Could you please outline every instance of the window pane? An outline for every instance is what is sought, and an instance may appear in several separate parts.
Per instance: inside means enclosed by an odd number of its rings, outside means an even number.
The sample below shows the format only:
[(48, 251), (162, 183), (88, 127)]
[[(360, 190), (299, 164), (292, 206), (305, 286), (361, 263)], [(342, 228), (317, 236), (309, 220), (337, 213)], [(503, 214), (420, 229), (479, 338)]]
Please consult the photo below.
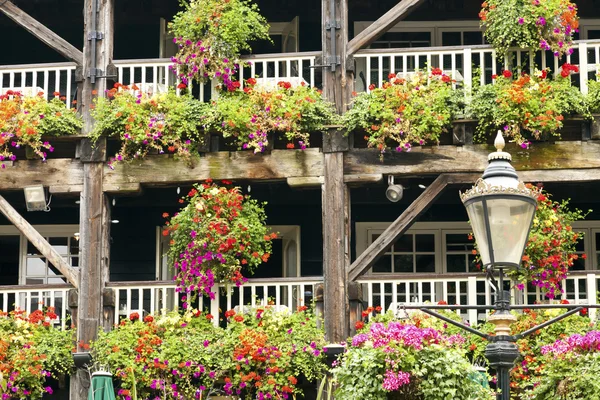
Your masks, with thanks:
[(78, 267), (79, 265), (79, 257), (71, 257), (71, 266), (74, 267)]
[(416, 241), (416, 252), (435, 252), (435, 236), (432, 234), (417, 234), (415, 239)]
[(573, 266), (569, 268), (571, 269), (569, 270), (584, 270), (585, 268), (585, 260), (580, 256), (583, 254), (579, 254), (579, 258), (577, 260), (573, 260)]
[(579, 252), (584, 252), (585, 235), (583, 238), (579, 238), (576, 244), (576, 251)]
[(474, 246), (474, 240), (468, 240), (468, 234), (464, 233), (465, 234), (446, 234), (446, 247), (447, 251), (461, 251), (470, 253)]
[(393, 250), (395, 252), (413, 252), (413, 235), (409, 234), (405, 234), (399, 238), (397, 242), (394, 243)]
[(27, 258), (26, 263), (26, 275), (31, 276), (29, 275), (46, 276), (46, 264), (45, 259), (41, 258)]
[(31, 242), (27, 241), (27, 255), (40, 255), (41, 253), (35, 247)]
[(588, 30), (587, 33), (587, 39), (591, 40), (592, 39), (600, 39), (600, 30), (595, 29), (593, 30)]
[(467, 46), (470, 45), (479, 45), (483, 44), (483, 36), (482, 32), (478, 31), (465, 31), (463, 34), (464, 41), (463, 45)]
[(26, 283), (27, 285), (40, 284), (44, 284), (44, 278), (26, 278)]
[(78, 255), (79, 251), (79, 241), (77, 238), (73, 237), (71, 237), (69, 241), (70, 248), (69, 249), (70, 255)]
[(55, 267), (50, 263), (48, 263), (48, 276), (59, 276), (63, 274)]
[(416, 258), (416, 272), (435, 272), (435, 256), (433, 255), (417, 255)]
[(447, 272), (452, 273), (462, 272), (466, 272), (467, 270), (465, 255), (447, 255), (446, 259), (447, 263)]
[(414, 272), (413, 263), (413, 255), (395, 255), (394, 258), (394, 272), (409, 273)]
[(60, 255), (67, 255), (68, 249), (68, 238), (66, 237), (52, 237), (48, 239), (50, 244)]
[(391, 261), (391, 257), (389, 256), (382, 256), (373, 266), (372, 271), (376, 273), (390, 273), (392, 272)]
[(442, 46), (457, 46), (462, 45), (461, 40), (461, 32), (443, 32), (442, 35)]
[(53, 278), (48, 278), (48, 284), (60, 284), (67, 283), (66, 279), (65, 278), (55, 277), (51, 277)]

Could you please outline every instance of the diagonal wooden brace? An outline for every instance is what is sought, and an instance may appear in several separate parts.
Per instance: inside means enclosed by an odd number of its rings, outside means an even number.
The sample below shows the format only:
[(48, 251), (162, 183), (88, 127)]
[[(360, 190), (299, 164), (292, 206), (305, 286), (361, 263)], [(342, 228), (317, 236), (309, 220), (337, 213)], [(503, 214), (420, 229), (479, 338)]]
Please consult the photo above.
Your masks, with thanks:
[(0, 196), (0, 211), (41, 253), (48, 261), (56, 267), (76, 289), (79, 285), (79, 272), (69, 265), (65, 259), (49, 244), (47, 240), (43, 237), (9, 204), (3, 196)]

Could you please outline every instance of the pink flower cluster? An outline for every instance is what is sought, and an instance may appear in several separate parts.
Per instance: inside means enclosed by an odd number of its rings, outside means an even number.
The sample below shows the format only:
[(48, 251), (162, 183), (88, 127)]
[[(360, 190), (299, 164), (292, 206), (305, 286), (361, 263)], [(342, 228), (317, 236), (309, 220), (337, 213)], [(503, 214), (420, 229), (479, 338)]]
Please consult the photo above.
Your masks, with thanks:
[(541, 350), (542, 354), (552, 353), (556, 357), (569, 353), (595, 352), (600, 351), (600, 331), (589, 331), (585, 335), (575, 334), (563, 340), (558, 340), (551, 345), (543, 346)]
[(402, 386), (409, 384), (410, 380), (410, 374), (406, 372), (401, 371), (397, 372), (390, 370), (386, 370), (385, 377), (383, 383), (383, 389), (390, 391), (396, 391)]

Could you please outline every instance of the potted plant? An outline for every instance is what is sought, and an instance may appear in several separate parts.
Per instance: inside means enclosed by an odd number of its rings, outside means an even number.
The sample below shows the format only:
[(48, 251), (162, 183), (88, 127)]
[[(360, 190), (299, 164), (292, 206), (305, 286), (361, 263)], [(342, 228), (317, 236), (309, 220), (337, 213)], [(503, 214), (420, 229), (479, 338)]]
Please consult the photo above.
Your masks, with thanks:
[(531, 140), (538, 140), (551, 136), (561, 137), (559, 131), (563, 126), (565, 117), (571, 114), (581, 114), (587, 117), (589, 113), (582, 94), (576, 87), (572, 86), (569, 77), (571, 73), (579, 71), (576, 66), (566, 63), (562, 65), (560, 74), (554, 79), (549, 79), (547, 71), (539, 71), (533, 75), (524, 74), (516, 75), (505, 69), (501, 74), (493, 76), (494, 84), (476, 87), (471, 103), (467, 106), (467, 114), (477, 117), (479, 121), (477, 129), (479, 137), (485, 137), (490, 132), (494, 132), (498, 129), (503, 129), (505, 134), (522, 147), (527, 148)]
[(264, 205), (242, 194), (239, 187), (230, 188), (213, 183), (211, 179), (202, 184), (196, 184), (180, 202), (187, 203), (180, 211), (171, 217), (166, 213), (162, 215), (168, 219), (163, 235), (171, 237), (168, 259), (173, 263), (176, 273), (177, 290), (185, 292), (184, 307), (188, 307), (197, 294), (215, 297), (215, 293), (211, 290), (215, 283), (223, 283), (240, 285), (247, 280), (242, 274), (242, 268), (251, 273), (260, 264), (267, 261), (271, 252), (271, 240), (278, 236), (274, 233), (268, 233), (265, 221)]
[(183, 158), (189, 162), (195, 151), (197, 145), (205, 140), (205, 136), (201, 131), (208, 105), (187, 95), (177, 96), (174, 91), (149, 96), (134, 85), (130, 87), (117, 83), (107, 93), (107, 97), (97, 97), (92, 113), (96, 121), (93, 132), (89, 135), (94, 141), (103, 135), (120, 138), (121, 142), (121, 149), (108, 161), (111, 168), (120, 161), (130, 161), (134, 159), (141, 159), (152, 151), (160, 153), (171, 153)]
[(53, 100), (47, 101), (41, 92), (32, 97), (24, 96), (19, 92), (8, 90), (5, 95), (0, 95), (0, 168), (5, 168), (5, 161), (14, 161), (17, 157), (12, 151), (21, 147), (27, 147), (37, 156), (45, 161), (47, 157), (47, 152), (52, 152), (54, 149), (49, 142), (43, 140), (42, 136), (50, 136), (73, 135), (79, 132), (82, 126), (82, 121), (73, 109), (67, 108), (59, 93), (55, 91)]
[(71, 373), (74, 366), (71, 352), (74, 345), (75, 339), (73, 330), (64, 330), (53, 325), (58, 317), (51, 306), (28, 314), (21, 310), (16, 310), (9, 313), (0, 312), (0, 398), (5, 399), (28, 398), (40, 398), (45, 394), (52, 394), (54, 390), (47, 382), (48, 378), (53, 378), (60, 382), (64, 382), (65, 377)]
[(477, 373), (467, 358), (462, 346), (464, 339), (461, 335), (448, 336), (433, 328), (420, 328), (416, 326), (394, 321), (386, 323), (375, 322), (354, 337), (333, 372), (337, 383), (336, 398), (348, 399), (353, 398), (385, 399), (445, 399), (449, 398), (472, 399), (492, 399), (492, 394), (469, 376)]
[(274, 88), (258, 87), (256, 79), (250, 78), (245, 82), (245, 86), (242, 90), (238, 81), (217, 99), (213, 103), (212, 113), (207, 124), (211, 129), (220, 132), (226, 138), (233, 138), (239, 149), (249, 149), (257, 153), (263, 152), (273, 145), (274, 135), (281, 135), (287, 143), (287, 148), (291, 149), (298, 148), (302, 150), (309, 146), (309, 133), (326, 131), (326, 125), (331, 124), (335, 117), (333, 106), (322, 98), (321, 91), (304, 85), (293, 87), (290, 82), (281, 81)]
[(240, 53), (245, 50), (251, 51), (249, 42), (262, 39), (269, 40), (269, 26), (265, 18), (260, 14), (257, 6), (248, 0), (193, 0), (189, 2), (182, 0), (181, 5), (185, 8), (174, 16), (173, 21), (169, 24), (169, 28), (179, 49), (176, 55), (172, 57), (173, 69), (177, 74), (182, 83), (187, 84), (194, 79), (200, 82), (206, 82), (214, 78), (218, 79), (227, 87), (232, 85), (238, 67)]
[(404, 151), (410, 151), (414, 144), (422, 145), (429, 141), (437, 142), (441, 134), (447, 130), (452, 120), (452, 111), (449, 106), (452, 93), (452, 80), (438, 68), (432, 68), (430, 76), (421, 71), (405, 79), (392, 74), (388, 75), (388, 80), (380, 89), (371, 84), (369, 92), (359, 94), (354, 100), (351, 108), (343, 117), (343, 123), (346, 131), (351, 132), (357, 129), (361, 129), (365, 131), (368, 146), (376, 148), (383, 154), (390, 146), (399, 152)]
[(577, 13), (577, 6), (569, 0), (488, 0), (482, 3), (482, 8), (479, 14), (481, 26), (485, 29), (484, 34), (486, 39), (501, 55), (505, 54), (510, 47), (550, 50), (558, 57), (564, 54), (572, 54), (573, 33), (578, 32), (579, 20)]

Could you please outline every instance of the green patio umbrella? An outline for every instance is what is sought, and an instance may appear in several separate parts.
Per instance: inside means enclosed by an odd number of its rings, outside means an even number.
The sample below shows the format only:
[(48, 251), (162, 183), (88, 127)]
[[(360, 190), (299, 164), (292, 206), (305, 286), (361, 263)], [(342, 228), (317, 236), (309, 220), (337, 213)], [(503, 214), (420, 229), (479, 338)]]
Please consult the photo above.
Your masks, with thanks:
[(105, 371), (99, 371), (92, 374), (91, 384), (88, 396), (88, 400), (115, 400), (114, 388), (112, 381), (112, 375)]

